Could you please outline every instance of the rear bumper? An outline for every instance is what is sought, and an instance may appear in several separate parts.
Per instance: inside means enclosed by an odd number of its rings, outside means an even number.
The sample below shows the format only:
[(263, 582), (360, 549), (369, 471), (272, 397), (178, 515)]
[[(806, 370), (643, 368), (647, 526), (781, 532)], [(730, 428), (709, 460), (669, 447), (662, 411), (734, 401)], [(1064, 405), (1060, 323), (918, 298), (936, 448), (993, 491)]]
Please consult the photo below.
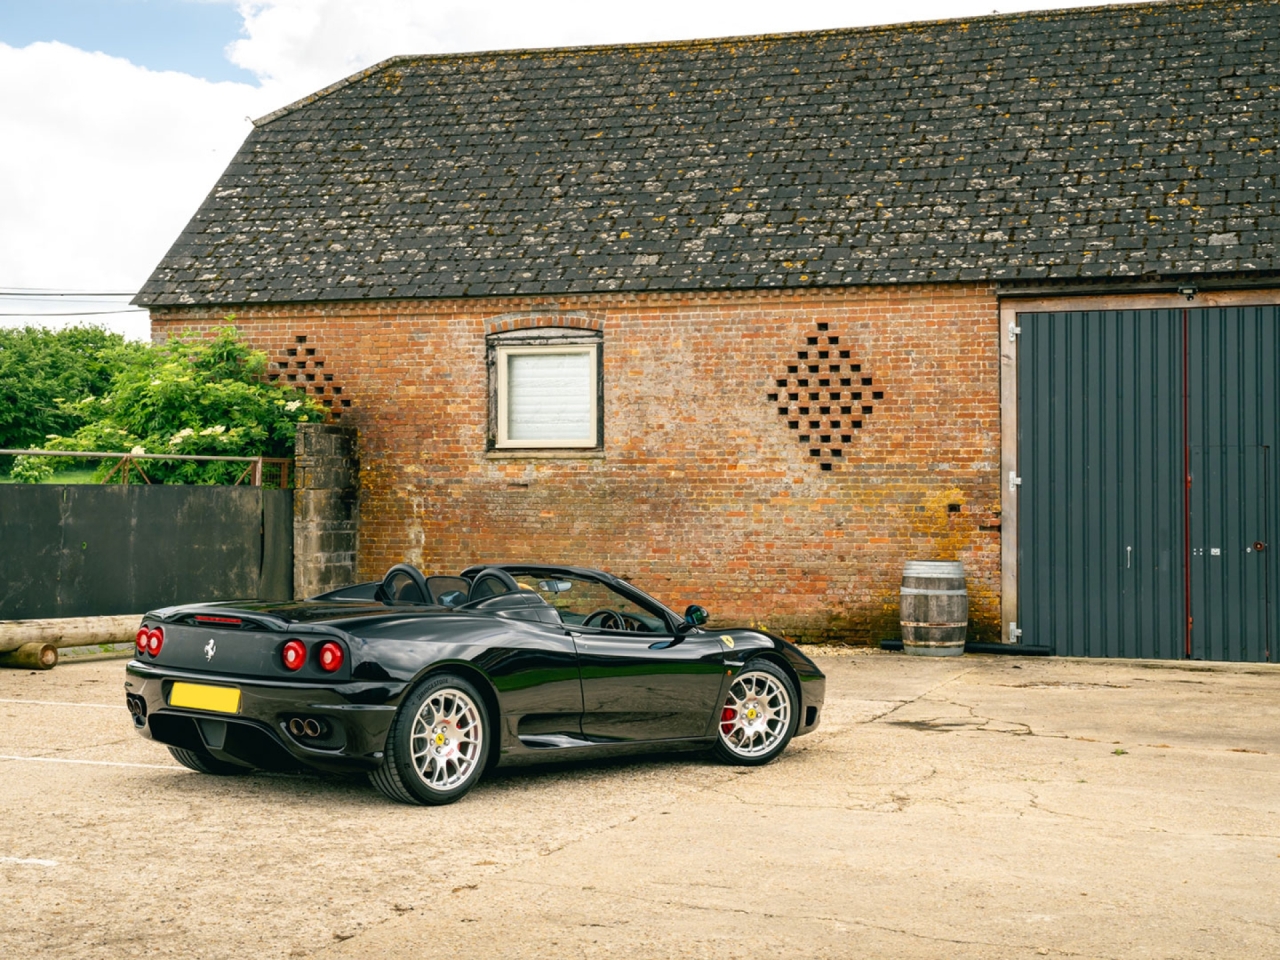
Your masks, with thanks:
[[(126, 695), (137, 731), (145, 737), (174, 746), (208, 753), (221, 760), (261, 769), (282, 770), (305, 768), (339, 772), (374, 769), (381, 763), (387, 734), (406, 684), (390, 682), (350, 682), (330, 684), (265, 682), (156, 667), (133, 660), (126, 666)], [(241, 702), (235, 714), (169, 706), (170, 691), (175, 681), (238, 688)], [(290, 720), (314, 719), (321, 732), (314, 737), (290, 732)]]

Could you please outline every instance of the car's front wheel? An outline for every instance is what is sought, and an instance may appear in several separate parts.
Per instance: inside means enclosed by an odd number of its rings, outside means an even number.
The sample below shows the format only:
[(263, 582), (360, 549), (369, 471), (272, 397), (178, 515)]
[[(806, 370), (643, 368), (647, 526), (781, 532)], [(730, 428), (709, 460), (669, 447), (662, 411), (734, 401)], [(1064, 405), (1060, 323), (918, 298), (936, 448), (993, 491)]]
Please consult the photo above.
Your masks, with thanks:
[(471, 682), (457, 675), (439, 674), (426, 679), (408, 695), (398, 711), (388, 734), (382, 765), (370, 774), (370, 781), (385, 795), (399, 802), (430, 805), (448, 804), (460, 799), (475, 786), (484, 770), (489, 746), (489, 723), (483, 698)]
[(733, 680), (720, 710), (717, 726), (717, 738), (714, 752), (720, 760), (737, 765), (762, 765), (769, 762), (784, 750), (794, 733), (798, 718), (797, 696), (791, 680), (781, 668), (769, 661), (752, 661)]

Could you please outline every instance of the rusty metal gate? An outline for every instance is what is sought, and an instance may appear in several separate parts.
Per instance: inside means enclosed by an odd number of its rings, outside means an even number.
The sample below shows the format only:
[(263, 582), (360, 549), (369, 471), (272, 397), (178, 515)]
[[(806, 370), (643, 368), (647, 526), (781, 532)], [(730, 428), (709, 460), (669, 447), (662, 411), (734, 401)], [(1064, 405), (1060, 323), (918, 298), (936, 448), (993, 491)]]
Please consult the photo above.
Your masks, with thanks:
[(1019, 314), (1017, 385), (1019, 503), (1017, 620), (1023, 642), (1047, 645), (1060, 655), (1279, 661), (1280, 565), (1272, 561), (1280, 442), (1280, 306)]

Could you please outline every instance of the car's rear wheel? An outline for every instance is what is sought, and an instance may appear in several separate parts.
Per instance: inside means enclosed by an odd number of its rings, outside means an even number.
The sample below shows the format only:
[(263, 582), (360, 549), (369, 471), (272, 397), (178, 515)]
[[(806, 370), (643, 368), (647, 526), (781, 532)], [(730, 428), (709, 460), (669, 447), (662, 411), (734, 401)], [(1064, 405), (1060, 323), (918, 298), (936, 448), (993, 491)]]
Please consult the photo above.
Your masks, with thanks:
[(191, 750), (174, 746), (168, 746), (168, 750), (174, 758), (185, 767), (201, 773), (224, 776), (252, 773), (251, 768), (219, 759), (205, 752)]
[(721, 708), (717, 724), (717, 738), (714, 753), (723, 761), (739, 765), (762, 765), (769, 762), (784, 750), (794, 733), (798, 720), (797, 697), (791, 680), (782, 669), (772, 662), (760, 660), (751, 662), (733, 680)]
[(460, 799), (475, 786), (484, 770), (489, 744), (490, 727), (483, 698), (471, 682), (457, 675), (439, 674), (426, 679), (408, 695), (398, 711), (388, 734), (382, 765), (370, 774), (370, 781), (385, 795), (399, 802), (430, 805), (448, 804)]

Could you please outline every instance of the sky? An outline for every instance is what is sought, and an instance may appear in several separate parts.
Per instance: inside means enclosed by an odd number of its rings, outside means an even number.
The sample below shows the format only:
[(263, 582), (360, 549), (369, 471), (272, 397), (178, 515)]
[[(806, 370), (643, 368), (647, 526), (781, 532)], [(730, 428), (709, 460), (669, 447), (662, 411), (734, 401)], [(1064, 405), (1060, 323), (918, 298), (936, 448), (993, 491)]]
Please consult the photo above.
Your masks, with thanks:
[(54, 0), (0, 0), (0, 274), (0, 325), (97, 323), (142, 340), (149, 336), (146, 314), (127, 304), (183, 228), (252, 128), (251, 120), (392, 55), (687, 39), (860, 26), (1094, 5), (1116, 0), (816, 0), (794, 5), (773, 0), (651, 0), (618, 5), (591, 0)]

